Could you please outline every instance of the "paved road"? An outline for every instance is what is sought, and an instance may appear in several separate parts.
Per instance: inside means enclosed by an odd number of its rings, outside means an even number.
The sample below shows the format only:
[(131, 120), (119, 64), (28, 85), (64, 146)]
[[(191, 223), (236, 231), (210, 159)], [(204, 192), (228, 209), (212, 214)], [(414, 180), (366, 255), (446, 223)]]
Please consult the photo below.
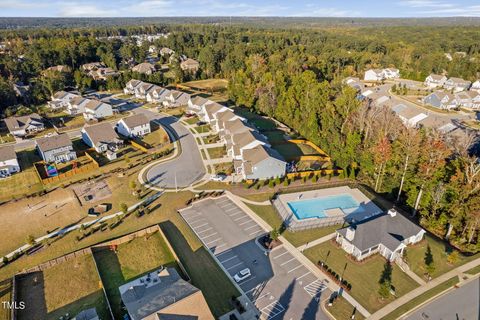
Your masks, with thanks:
[(480, 278), (477, 279), (431, 302), (404, 319), (411, 320), (475, 320), (480, 319)]
[(246, 268), (250, 268), (252, 276), (240, 282), (239, 286), (260, 311), (263, 319), (271, 320), (282, 319), (301, 319), (305, 320), (328, 319), (321, 309), (321, 303), (330, 296), (331, 292), (327, 289), (323, 279), (319, 279), (311, 272), (296, 258), (282, 246), (274, 249), (267, 255), (254, 239), (266, 233), (252, 218), (227, 197), (222, 197), (217, 199), (199, 202), (181, 212), (183, 217), (208, 249), (214, 254), (224, 270), (231, 276)]
[(197, 181), (206, 174), (200, 152), (198, 149), (195, 139), (189, 130), (179, 123), (175, 117), (160, 114), (141, 108), (137, 108), (132, 112), (145, 114), (149, 119), (160, 123), (176, 135), (181, 145), (182, 152), (178, 157), (171, 161), (164, 162), (151, 167), (146, 174), (146, 178), (149, 183), (158, 187), (171, 188), (179, 187), (180, 188), (186, 187)]
[[(37, 139), (26, 139), (22, 140), (19, 140), (18, 139), (14, 146), (16, 152), (23, 150), (35, 148), (35, 140)], [(77, 130), (67, 132), (67, 135), (72, 139), (81, 137), (81, 128)]]

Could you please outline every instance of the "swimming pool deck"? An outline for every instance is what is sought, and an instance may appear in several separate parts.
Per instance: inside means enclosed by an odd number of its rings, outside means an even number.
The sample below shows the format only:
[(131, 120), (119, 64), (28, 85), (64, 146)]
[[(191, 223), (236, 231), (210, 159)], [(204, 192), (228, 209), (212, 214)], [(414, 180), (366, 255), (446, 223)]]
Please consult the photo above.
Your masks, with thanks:
[[(296, 231), (339, 224), (343, 223), (345, 219), (349, 221), (354, 220), (359, 221), (382, 212), (375, 204), (358, 189), (353, 189), (347, 186), (338, 187), (286, 194), (281, 194), (272, 203), (284, 221), (289, 230)], [(345, 194), (352, 196), (360, 205), (361, 210), (347, 214), (342, 210), (338, 208), (329, 209), (324, 211), (326, 216), (321, 218), (316, 217), (301, 219), (297, 218), (289, 206), (288, 202), (307, 200)]]

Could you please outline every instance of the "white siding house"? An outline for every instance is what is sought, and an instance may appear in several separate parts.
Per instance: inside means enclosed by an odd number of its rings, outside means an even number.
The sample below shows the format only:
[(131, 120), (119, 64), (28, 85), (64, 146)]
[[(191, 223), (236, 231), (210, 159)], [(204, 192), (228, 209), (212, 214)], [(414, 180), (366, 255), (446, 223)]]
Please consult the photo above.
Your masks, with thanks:
[(45, 128), (42, 117), (35, 113), (26, 116), (10, 117), (5, 119), (4, 121), (10, 133), (14, 136), (19, 137), (23, 137), (39, 132), (43, 131)]
[(436, 88), (443, 87), (443, 86), (447, 80), (447, 77), (442, 75), (432, 74), (430, 74), (425, 80), (424, 85), (432, 89)]
[(93, 120), (97, 120), (113, 116), (113, 110), (111, 105), (97, 100), (91, 100), (86, 104), (85, 108), (84, 117), (87, 121)]
[(379, 69), (370, 69), (365, 72), (364, 79), (366, 81), (381, 81), (385, 79), (385, 74), (384, 76), (383, 70)]
[(116, 125), (117, 132), (122, 135), (128, 137), (138, 137), (143, 136), (151, 132), (151, 128), (149, 119), (143, 114), (136, 114), (129, 117), (121, 119)]
[(10, 176), (12, 174), (20, 171), (20, 168), (15, 151), (14, 152), (14, 147), (15, 146), (12, 145), (8, 146), (0, 147), (0, 178), (7, 177), (5, 176)]
[(115, 152), (122, 143), (121, 139), (117, 135), (110, 123), (104, 122), (102, 123), (90, 126), (85, 126), (82, 130), (82, 140), (89, 146), (95, 149), (98, 153)]
[(36, 140), (37, 149), (39, 153), (42, 158), (46, 163), (50, 163), (54, 162), (56, 163), (67, 162), (73, 160), (77, 158), (76, 153), (73, 148), (72, 142), (70, 140), (67, 134), (58, 135), (40, 138)]

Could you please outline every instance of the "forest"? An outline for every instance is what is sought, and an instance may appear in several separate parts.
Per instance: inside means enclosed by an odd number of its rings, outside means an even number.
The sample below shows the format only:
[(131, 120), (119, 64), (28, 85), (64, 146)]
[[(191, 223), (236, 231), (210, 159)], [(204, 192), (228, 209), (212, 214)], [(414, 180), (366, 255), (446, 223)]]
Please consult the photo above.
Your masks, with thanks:
[[(480, 77), (480, 28), (463, 25), (388, 26), (384, 25), (363, 27), (331, 25), (323, 28), (278, 27), (274, 28), (257, 27), (246, 24), (231, 25), (225, 24), (164, 24), (140, 26), (110, 26), (64, 29), (2, 30), (0, 37), (8, 45), (5, 53), (0, 56), (0, 111), (7, 114), (21, 110), (28, 112), (45, 102), (52, 93), (65, 87), (119, 89), (135, 75), (128, 71), (128, 61), (143, 62), (149, 43), (139, 47), (132, 41), (106, 40), (99, 36), (170, 32), (168, 38), (154, 41), (158, 47), (165, 46), (200, 61), (201, 70), (195, 75), (184, 74), (175, 62), (171, 67), (174, 77), (152, 76), (145, 80), (164, 85), (195, 79), (219, 77), (229, 79), (228, 95), (232, 103), (275, 118), (323, 148), (333, 157), (336, 166), (346, 169), (347, 175), (355, 178), (409, 210), (424, 227), (465, 251), (480, 252), (479, 236), (480, 220), (480, 162), (471, 149), (478, 142), (472, 134), (457, 140), (426, 128), (407, 130), (389, 109), (373, 108), (357, 99), (357, 93), (340, 82), (346, 76), (362, 76), (366, 68), (397, 67), (404, 78), (423, 81), (429, 73), (443, 73), (473, 81)], [(78, 71), (80, 65), (100, 60), (110, 67), (125, 72), (102, 83), (95, 83)], [(29, 99), (18, 99), (12, 89), (12, 84), (18, 80), (31, 85)], [(65, 74), (43, 72), (47, 67), (66, 64), (73, 72)], [(464, 52), (466, 56), (455, 56), (451, 62), (444, 53)]]

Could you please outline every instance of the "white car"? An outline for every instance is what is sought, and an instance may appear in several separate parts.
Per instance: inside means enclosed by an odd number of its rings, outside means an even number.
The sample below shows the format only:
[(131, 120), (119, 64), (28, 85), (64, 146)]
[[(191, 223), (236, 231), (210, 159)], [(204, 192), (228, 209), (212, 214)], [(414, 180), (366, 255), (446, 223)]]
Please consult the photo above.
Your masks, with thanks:
[(222, 182), (223, 181), (227, 178), (227, 176), (222, 174), (217, 174), (219, 175), (215, 175), (211, 176), (211, 180), (214, 181)]
[(235, 274), (233, 278), (234, 278), (235, 282), (239, 283), (240, 282), (250, 277), (251, 275), (250, 269), (248, 268), (246, 268), (240, 271), (236, 274)]

